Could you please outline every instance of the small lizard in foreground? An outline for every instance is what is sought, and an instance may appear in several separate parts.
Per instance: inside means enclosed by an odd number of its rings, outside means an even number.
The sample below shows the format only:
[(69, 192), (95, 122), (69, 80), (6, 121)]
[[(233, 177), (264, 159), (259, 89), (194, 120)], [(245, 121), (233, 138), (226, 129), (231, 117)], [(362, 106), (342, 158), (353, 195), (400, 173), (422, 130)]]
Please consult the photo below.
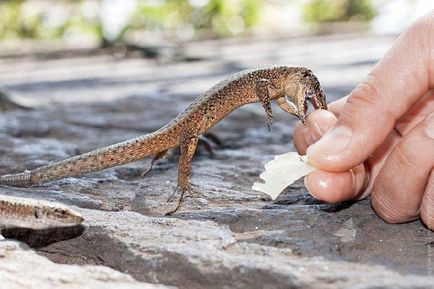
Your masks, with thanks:
[(22, 198), (6, 196), (0, 196), (0, 229), (12, 227), (18, 227), (36, 229), (45, 229), (55, 227), (62, 227), (78, 225), (83, 222), (83, 217), (78, 213), (61, 204), (44, 201)]
[[(28, 186), (48, 181), (89, 173), (139, 160), (148, 156), (154, 156), (154, 160), (164, 155), (169, 149), (179, 146), (181, 153), (178, 168), (178, 187), (181, 192), (180, 200), (174, 212), (179, 208), (185, 192), (192, 190), (189, 179), (192, 159), (200, 136), (205, 133), (213, 126), (235, 109), (249, 103), (261, 102), (267, 114), (269, 130), (272, 123), (272, 114), (270, 102), (274, 99), (283, 110), (300, 118), (303, 124), (306, 116), (308, 99), (315, 109), (327, 109), (325, 94), (312, 71), (303, 67), (273, 66), (268, 67), (242, 71), (225, 80), (219, 82), (194, 101), (188, 108), (159, 130), (136, 138), (69, 158), (65, 160), (16, 174), (0, 176), (0, 184), (20, 186)], [(288, 96), (292, 101), (288, 100)]]

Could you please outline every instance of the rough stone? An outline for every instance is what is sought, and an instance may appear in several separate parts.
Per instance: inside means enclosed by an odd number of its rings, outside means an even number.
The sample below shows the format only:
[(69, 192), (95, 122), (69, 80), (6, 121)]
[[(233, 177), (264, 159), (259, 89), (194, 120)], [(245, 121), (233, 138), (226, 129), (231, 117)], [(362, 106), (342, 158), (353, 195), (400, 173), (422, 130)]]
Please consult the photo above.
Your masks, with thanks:
[[(416, 275), (401, 275), (382, 266), (328, 260), (320, 256), (312, 257), (303, 257), (288, 246), (287, 248), (253, 242), (253, 238), (270, 234), (278, 236), (284, 232), (284, 227), (270, 231), (259, 229), (253, 232), (234, 233), (229, 226), (209, 221), (185, 220), (163, 217), (147, 217), (134, 212), (105, 212), (81, 209), (87, 221), (85, 232), (78, 238), (65, 242), (54, 243), (43, 249), (52, 252), (60, 252), (65, 250), (71, 255), (75, 255), (85, 259), (87, 263), (104, 264), (123, 272), (127, 272), (139, 281), (176, 285), (182, 288), (350, 288), (357, 284), (362, 288), (431, 288), (430, 280)], [(66, 259), (59, 254), (54, 261), (63, 263)], [(251, 208), (248, 212), (253, 215), (259, 211)], [(367, 280), (371, 280), (370, 285), (366, 284), (362, 285)], [(71, 263), (80, 263), (77, 259)]]
[[(265, 164), (274, 156), (294, 149), (291, 143), (295, 119), (274, 108), (275, 118), (272, 131), (268, 134), (262, 106), (253, 104), (240, 108), (212, 129), (224, 143), (215, 147), (215, 156), (211, 158), (201, 146), (193, 162), (192, 182), (199, 188), (200, 194), (188, 196), (180, 212), (170, 217), (161, 217), (177, 203), (166, 201), (176, 187), (178, 151), (174, 150), (168, 157), (156, 163), (155, 168), (144, 178), (139, 178), (149, 160), (133, 163), (80, 177), (65, 179), (29, 188), (15, 188), (0, 186), (0, 194), (4, 194), (58, 201), (73, 206), (86, 216), (85, 227), (43, 232), (24, 230), (9, 230), (2, 232), (5, 237), (24, 241), (42, 255), (57, 263), (65, 263), (75, 270), (87, 265), (104, 265), (127, 274), (142, 282), (157, 283), (187, 288), (432, 288), (433, 234), (418, 221), (401, 225), (386, 224), (373, 213), (368, 200), (331, 205), (320, 202), (309, 196), (300, 181), (287, 189), (273, 202), (266, 196), (250, 189)], [(10, 92), (13, 100), (32, 109), (11, 108), (0, 115), (0, 174), (21, 171), (154, 131), (165, 124), (185, 108), (194, 98), (218, 81), (243, 68), (274, 63), (308, 66), (316, 72), (331, 101), (345, 95), (363, 78), (390, 45), (392, 38), (357, 35), (344, 38), (327, 36), (311, 38), (197, 42), (184, 46), (185, 53), (198, 56), (201, 61), (168, 63), (162, 66), (152, 59), (134, 58), (117, 59), (106, 53), (55, 57), (26, 54), (14, 58), (0, 57), (0, 85)], [(64, 265), (51, 263), (46, 273), (53, 272)], [(21, 275), (9, 274), (17, 283)], [(17, 262), (12, 255), (6, 263)]]
[(163, 289), (176, 288), (160, 285), (143, 283), (135, 281), (132, 277), (126, 274), (118, 272), (105, 266), (96, 266), (88, 265), (84, 266), (56, 264), (30, 250), (22, 243), (10, 241), (0, 241), (0, 289), (21, 289), (44, 288), (48, 289), (53, 288), (81, 288), (85, 289), (89, 288), (104, 288), (108, 289), (112, 288), (139, 289)]

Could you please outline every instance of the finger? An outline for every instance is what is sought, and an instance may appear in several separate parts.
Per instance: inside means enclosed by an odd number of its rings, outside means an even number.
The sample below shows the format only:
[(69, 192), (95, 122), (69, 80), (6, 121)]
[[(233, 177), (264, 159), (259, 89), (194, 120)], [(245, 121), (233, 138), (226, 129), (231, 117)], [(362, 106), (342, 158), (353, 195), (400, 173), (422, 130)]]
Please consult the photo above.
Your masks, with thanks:
[(434, 163), (434, 113), (411, 131), (395, 147), (385, 162), (376, 179), (372, 191), (372, 205), (377, 214), (386, 222), (397, 223), (410, 221), (419, 218), (419, 210), (426, 185)]
[(329, 111), (330, 111), (337, 117), (339, 117), (348, 99), (348, 96), (345, 96), (329, 104), (328, 107)]
[[(393, 129), (385, 142), (378, 147), (370, 157), (366, 163), (366, 172), (364, 166), (357, 167), (353, 169), (354, 178), (348, 178), (348, 171), (343, 173), (331, 173), (318, 170), (308, 175), (305, 179), (305, 184), (309, 191), (313, 195), (318, 199), (332, 203), (353, 199), (362, 199), (368, 196), (371, 192), (373, 185), (375, 179), (388, 156), (395, 146), (401, 140), (401, 136), (404, 132), (399, 133)], [(432, 112), (434, 108), (429, 107), (429, 103), (432, 99), (432, 91), (422, 98), (417, 104), (418, 108), (412, 109), (412, 114), (425, 117), (429, 114), (427, 108), (430, 108)], [(344, 105), (347, 97), (338, 100), (329, 105), (329, 109), (333, 114), (338, 115)], [(405, 118), (409, 120), (404, 126), (414, 126), (415, 119)]]
[(352, 179), (348, 177), (348, 171), (340, 173), (341, 172), (334, 172), (334, 173), (317, 170), (305, 177), (305, 185), (309, 192), (318, 199), (332, 203), (353, 199), (362, 199), (368, 196), (371, 192), (373, 185), (375, 179), (388, 156), (395, 146), (402, 138), (397, 132), (393, 130), (386, 140), (363, 165), (359, 165), (350, 170), (353, 176)]
[(385, 56), (362, 83), (350, 94), (338, 121), (334, 128), (319, 141), (307, 149), (307, 156), (313, 164), (325, 170), (334, 171), (345, 171), (364, 161), (382, 143), (393, 128), (396, 121), (418, 101), (429, 89), (434, 87), (434, 58), (431, 58), (431, 51), (434, 47), (434, 29), (432, 24), (434, 17), (434, 11), (410, 27), (396, 42)]
[(377, 176), (384, 164), (389, 155), (393, 150), (396, 145), (401, 141), (402, 137), (396, 130), (392, 130), (386, 139), (374, 152), (365, 163), (365, 166), (368, 172), (368, 177), (367, 184), (360, 196), (361, 199), (366, 197), (371, 194), (372, 188), (375, 180)]
[[(313, 139), (309, 132), (309, 127), (313, 129), (313, 126), (319, 125), (321, 130), (316, 130), (321, 132), (321, 136), (327, 131), (336, 123), (336, 119), (339, 115), (342, 110), (345, 103), (348, 97), (344, 97), (340, 99), (329, 104), (328, 107), (329, 111), (336, 117), (333, 117), (330, 115), (326, 115), (323, 110), (316, 110), (309, 114), (307, 118), (307, 124), (303, 125), (301, 121), (298, 121), (295, 127), (294, 134), (294, 144), (297, 151), (301, 156), (306, 154), (307, 147), (311, 145), (316, 142), (319, 138)], [(318, 111), (321, 111), (321, 115), (317, 117)], [(330, 124), (331, 120), (334, 123)]]
[(309, 140), (307, 139), (309, 135), (308, 132), (308, 128), (300, 121), (298, 121), (295, 126), (293, 139), (294, 145), (299, 155), (305, 155), (308, 146)]
[(395, 128), (401, 135), (405, 135), (412, 129), (425, 119), (430, 113), (434, 111), (434, 90), (431, 90), (427, 93), (399, 120)]
[(370, 194), (373, 186), (374, 181), (388, 156), (392, 152), (394, 147), (401, 141), (403, 135), (406, 135), (413, 128), (427, 117), (430, 112), (434, 111), (434, 91), (430, 91), (421, 98), (412, 109), (408, 112), (404, 116), (392, 131), (387, 138), (374, 152), (369, 158), (366, 164), (370, 176), (368, 184), (364, 191), (360, 196), (360, 198), (364, 198)]
[(420, 216), (422, 220), (422, 221), (430, 230), (434, 230), (434, 168), (431, 172), (430, 177), (423, 196), (420, 209)]
[(359, 165), (354, 168), (345, 172), (329, 172), (320, 170), (316, 170), (307, 175), (304, 180), (306, 187), (311, 194), (311, 195), (320, 200), (330, 203), (334, 203), (358, 198), (366, 185), (367, 178), (365, 169), (363, 165)]
[[(317, 170), (309, 174), (305, 179), (305, 184), (309, 192), (316, 198), (330, 203), (334, 203), (355, 198), (361, 193), (365, 183), (365, 171), (363, 165), (361, 165), (349, 171), (341, 173), (335, 173)], [(307, 130), (304, 132), (308, 135), (306, 138), (307, 146), (308, 146), (317, 141), (336, 123), (337, 119), (335, 115), (329, 111), (319, 110), (307, 118), (306, 126)], [(341, 99), (329, 105), (329, 109), (332, 111), (338, 112), (339, 108), (345, 101), (345, 99)]]
[(337, 121), (337, 117), (329, 111), (320, 109), (311, 113), (307, 119), (306, 124), (307, 128), (308, 128), (307, 132), (309, 135), (308, 139), (309, 141), (308, 146), (312, 145), (320, 139)]
[(305, 154), (307, 147), (311, 145), (320, 139), (324, 133), (325, 133), (336, 123), (337, 119), (331, 112), (324, 110), (320, 109), (314, 111), (308, 115), (305, 126), (300, 122), (297, 123), (295, 128), (294, 135), (294, 144), (298, 153), (301, 155)]

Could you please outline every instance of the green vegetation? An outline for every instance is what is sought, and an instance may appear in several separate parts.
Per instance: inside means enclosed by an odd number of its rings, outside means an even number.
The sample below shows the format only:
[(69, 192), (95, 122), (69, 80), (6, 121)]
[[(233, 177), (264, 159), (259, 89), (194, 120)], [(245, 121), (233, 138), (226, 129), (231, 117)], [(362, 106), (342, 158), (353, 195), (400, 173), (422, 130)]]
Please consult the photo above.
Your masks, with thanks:
[[(279, 13), (279, 8), (289, 4), (266, 0), (136, 0), (132, 2), (92, 0), (49, 0), (39, 1), (10, 0), (0, 2), (0, 39), (30, 38), (35, 39), (81, 39), (86, 38), (95, 40), (102, 45), (117, 41), (127, 42), (135, 36), (142, 37), (140, 33), (146, 32), (155, 37), (188, 40), (193, 38), (214, 37), (225, 37), (248, 33), (251, 29), (260, 25), (266, 7), (274, 6), (275, 13)], [(310, 0), (304, 7), (304, 13), (306, 21), (317, 23), (358, 20), (363, 21), (369, 21), (374, 15), (374, 10), (369, 0)], [(132, 11), (126, 14), (124, 21), (113, 31), (109, 31), (109, 26), (101, 14), (107, 3), (111, 4), (116, 3), (122, 5), (132, 4)], [(115, 15), (110, 19), (122, 17), (115, 6)]]
[[(19, 38), (24, 39), (28, 38), (35, 39), (55, 39), (62, 38), (73, 30), (97, 35), (101, 27), (100, 21), (93, 21), (85, 16), (81, 11), (81, 7), (84, 1), (38, 1), (10, 0), (0, 2), (0, 39), (15, 39)], [(51, 6), (55, 6), (54, 11), (50, 11)], [(63, 14), (59, 17), (58, 13)]]
[[(258, 24), (261, 5), (267, 1), (255, 0), (142, 0), (137, 0), (137, 10), (125, 22), (125, 26), (119, 31), (117, 36), (114, 40), (123, 41), (128, 32), (140, 30), (159, 31), (168, 35), (181, 36), (192, 36), (196, 33), (206, 34), (212, 37), (224, 37), (242, 33), (248, 28), (253, 27)], [(100, 11), (101, 1), (39, 1), (46, 5), (38, 5), (37, 1), (30, 1), (17, 0), (13, 1), (0, 1), (0, 39), (21, 38), (52, 39), (64, 37), (72, 32), (90, 34), (102, 41), (104, 37), (104, 31), (103, 22), (99, 14), (89, 15), (89, 10)], [(59, 11), (51, 12), (51, 3), (60, 11), (63, 7), (64, 19), (59, 19), (54, 14)], [(93, 8), (89, 3), (94, 4)]]
[(304, 8), (304, 16), (307, 22), (315, 23), (338, 22), (351, 21), (370, 21), (375, 15), (375, 11), (370, 0), (311, 0)]
[(255, 0), (198, 0), (194, 1), (184, 0), (165, 0), (156, 5), (150, 1), (140, 1), (138, 11), (132, 20), (131, 24), (132, 28), (146, 28), (150, 30), (160, 30), (168, 32), (175, 32), (182, 38), (183, 34), (187, 36), (192, 33), (205, 34), (215, 37), (224, 37), (239, 34), (244, 32), (246, 28), (255, 27), (259, 22), (259, 12), (262, 4), (267, 1)]
[(6, 1), (0, 5), (1, 24), (0, 25), (0, 38), (13, 38), (17, 37), (24, 38), (34, 38), (39, 35), (40, 19), (39, 17), (30, 17), (26, 19), (20, 15), (20, 9), (24, 1)]

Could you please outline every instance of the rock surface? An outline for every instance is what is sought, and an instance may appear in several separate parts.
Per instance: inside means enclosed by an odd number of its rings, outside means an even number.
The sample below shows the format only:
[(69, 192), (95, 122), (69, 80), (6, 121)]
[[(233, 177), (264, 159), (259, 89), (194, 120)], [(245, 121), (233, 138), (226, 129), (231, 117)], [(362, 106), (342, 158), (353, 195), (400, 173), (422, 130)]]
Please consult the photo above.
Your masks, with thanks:
[[(138, 281), (190, 288), (432, 288), (433, 234), (418, 222), (401, 225), (385, 224), (371, 211), (369, 200), (331, 205), (322, 203), (310, 197), (300, 181), (283, 192), (275, 202), (250, 188), (265, 164), (274, 155), (293, 150), (291, 142), (295, 119), (274, 108), (275, 119), (271, 133), (267, 132), (264, 114), (260, 105), (248, 105), (236, 111), (211, 130), (221, 138), (224, 144), (215, 147), (215, 156), (211, 158), (201, 146), (193, 162), (192, 182), (200, 188), (200, 195), (189, 195), (180, 212), (170, 217), (161, 217), (177, 203), (165, 201), (176, 187), (177, 165), (177, 152), (158, 162), (146, 178), (139, 178), (149, 161), (144, 160), (80, 177), (56, 181), (31, 188), (15, 188), (0, 186), (0, 194), (59, 201), (72, 206), (85, 214), (85, 228), (39, 232), (8, 230), (2, 233), (6, 237), (25, 241), (42, 255), (59, 264), (52, 263), (27, 251), (41, 267), (50, 264), (44, 271), (47, 275), (70, 268), (78, 272), (87, 265), (103, 265), (130, 275)], [(331, 101), (348, 93), (364, 76), (390, 45), (392, 37), (349, 36), (345, 38), (329, 37), (290, 39), (265, 39), (261, 41), (215, 41), (192, 43), (184, 47), (185, 58), (197, 60), (163, 63), (154, 60), (130, 57), (119, 59), (104, 53), (68, 55), (58, 58), (53, 54), (0, 57), (0, 82), (18, 103), (32, 109), (9, 106), (9, 110), (0, 115), (0, 175), (32, 168), (156, 130), (184, 109), (195, 97), (218, 81), (241, 69), (273, 63), (307, 66), (315, 70)], [(119, 273), (119, 279), (103, 281), (86, 274), (68, 289), (95, 282), (123, 282), (130, 287), (141, 284)], [(0, 266), (0, 275), (7, 273), (13, 283), (23, 278), (30, 281), (38, 276), (22, 276), (16, 271), (9, 272)], [(0, 264), (14, 264), (19, 257), (13, 254)], [(50, 280), (34, 279), (41, 284), (51, 285)]]
[[(431, 284), (428, 279), (412, 275), (404, 276), (380, 266), (326, 260), (322, 257), (304, 257), (290, 248), (271, 246), (251, 241), (256, 237), (272, 234), (282, 234), (283, 229), (269, 230), (257, 230), (253, 232), (236, 233), (228, 226), (209, 221), (183, 220), (174, 218), (148, 217), (132, 212), (103, 212), (95, 210), (81, 210), (87, 221), (87, 229), (81, 237), (68, 241), (67, 245), (62, 242), (53, 244), (43, 249), (51, 252), (65, 250), (71, 255), (84, 257), (88, 262), (102, 263), (123, 272), (127, 272), (138, 280), (152, 283), (175, 284), (182, 288), (352, 288), (357, 284), (358, 288), (428, 288)], [(259, 210), (251, 209), (247, 212), (253, 215)], [(63, 262), (65, 258), (58, 256), (57, 262)], [(73, 263), (80, 263), (80, 260), (72, 260)]]
[(165, 286), (138, 282), (128, 275), (103, 266), (96, 266), (88, 265), (84, 266), (56, 264), (30, 250), (21, 243), (9, 241), (0, 241), (0, 288), (5, 289), (25, 288), (29, 289), (36, 288), (56, 289), (63, 288), (81, 288), (85, 289), (90, 288), (114, 288), (137, 289), (163, 289), (176, 288)]

